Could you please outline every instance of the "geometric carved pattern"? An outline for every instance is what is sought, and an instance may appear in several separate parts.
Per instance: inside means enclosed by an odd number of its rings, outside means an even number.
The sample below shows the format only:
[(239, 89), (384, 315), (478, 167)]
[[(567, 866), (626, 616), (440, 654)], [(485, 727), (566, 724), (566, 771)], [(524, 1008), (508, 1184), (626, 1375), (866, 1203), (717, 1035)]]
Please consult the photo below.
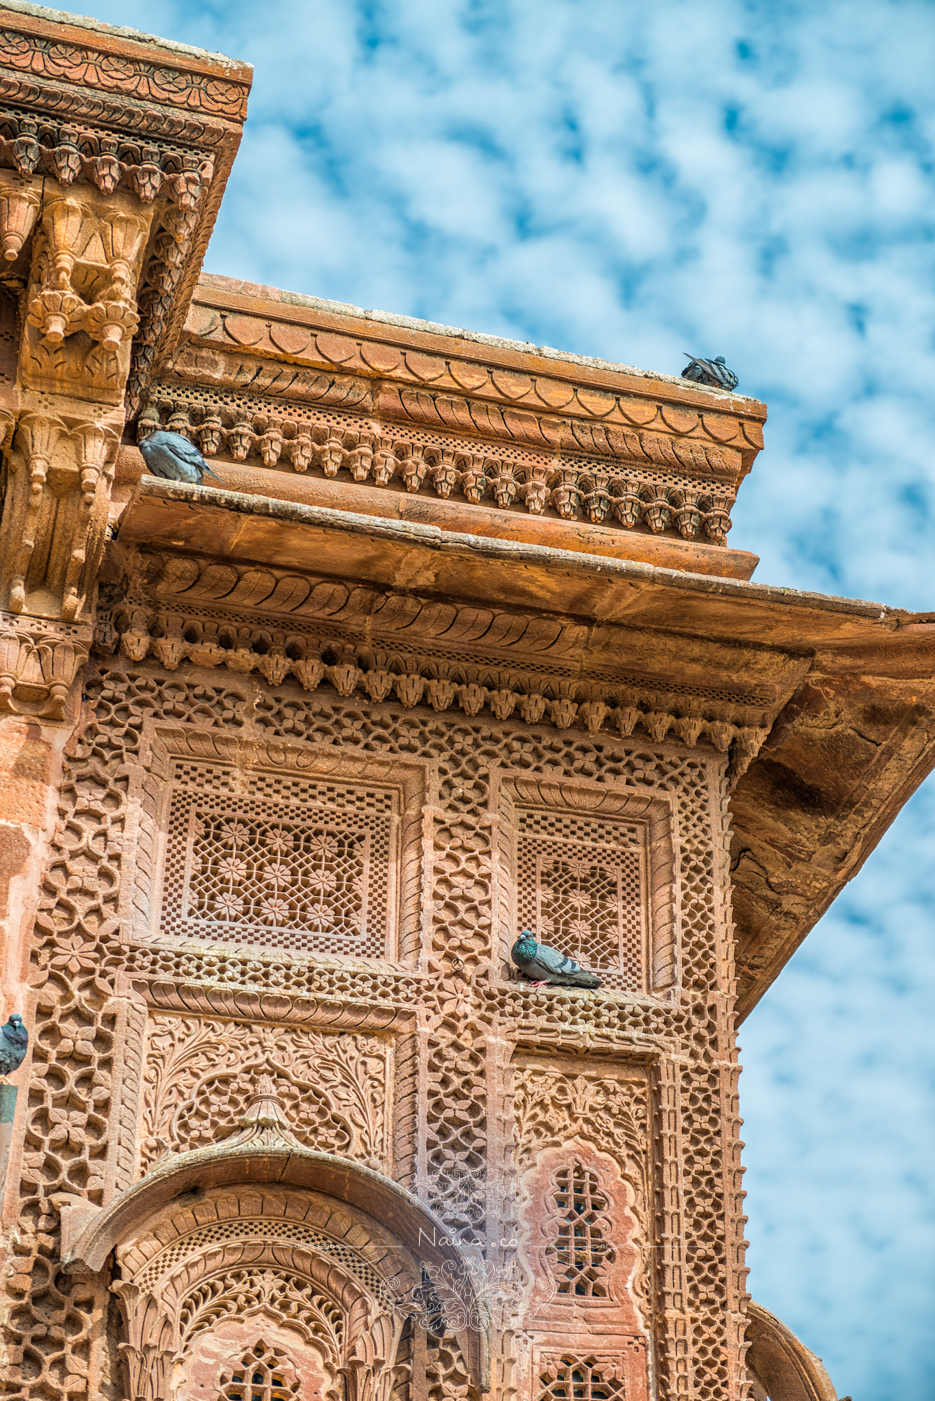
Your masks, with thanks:
[[(474, 1026), (454, 1007), (429, 1035), (426, 1166), (444, 1204), (457, 1180), (471, 1185), (471, 1205), (453, 1212), (465, 1237), (481, 1236), (489, 1187), (482, 1181), (498, 1128), (486, 1106), (490, 1065), (484, 1037), (493, 1017), (534, 1045), (581, 1035), (597, 1046), (632, 1038), (659, 1050), (666, 1120), (659, 1171), (670, 1173), (654, 1219), (636, 1182), (648, 1154), (647, 1087), (621, 1066), (557, 1057), (523, 1065), (515, 1106), (521, 1162), (534, 1160), (540, 1144), (562, 1145), (578, 1135), (604, 1145), (635, 1192), (633, 1211), (668, 1269), (690, 1261), (684, 1306), (659, 1282), (660, 1329), (654, 1361), (661, 1397), (677, 1396), (685, 1347), (695, 1401), (722, 1401), (735, 1329), (724, 1314), (743, 1271), (726, 1256), (736, 1250), (738, 1170), (724, 1152), (722, 1104), (732, 1092), (737, 1071), (719, 1066), (726, 1042), (715, 997), (723, 975), (718, 940), (724, 817), (718, 803), (718, 759), (627, 741), (429, 712), (426, 707), (370, 706), (323, 689), (315, 697), (239, 677), (226, 686), (206, 685), (203, 672), (169, 676), (149, 665), (105, 667), (86, 682), (91, 717), (65, 760), (58, 835), (44, 886), (34, 956), (40, 983), (21, 1188), (20, 1233), (13, 1245), (11, 1343), (27, 1351), (36, 1380), (0, 1383), (0, 1393), (42, 1401), (65, 1394), (57, 1377), (89, 1366), (98, 1308), (94, 1287), (47, 1269), (45, 1240), (59, 1231), (51, 1194), (79, 1190), (100, 1203), (109, 1162), (124, 1150), (113, 1141), (118, 1088), (127, 1069), (117, 1058), (117, 975), (154, 979), (153, 988), (198, 985), (206, 1014), (229, 1026), (238, 999), (323, 999), (405, 1011), (421, 1000), (433, 1019), (451, 997), (450, 961), (456, 953), (470, 970), (490, 963), (493, 941), (496, 772), (523, 770), (544, 793), (540, 799), (512, 779), (518, 807), (561, 807), (544, 788), (590, 789), (605, 801), (600, 816), (647, 823), (647, 901), (652, 911), (653, 959), (664, 957), (686, 991), (678, 1006), (663, 999), (593, 998), (557, 989), (530, 991), (521, 983), (477, 983), (467, 1004)], [(259, 756), (245, 778), (276, 771), (282, 780), (300, 777), (292, 753), (310, 755), (312, 771), (399, 792), (400, 851), (413, 850), (405, 823), (422, 824), (421, 803), (438, 804), (422, 850), (436, 926), (427, 928), (442, 973), (425, 982), (403, 966), (390, 970), (266, 958), (224, 944), (205, 950), (133, 936), (141, 924), (130, 908), (147, 860), (147, 792), (153, 817), (170, 774), (155, 765), (158, 744), (170, 759), (203, 755), (214, 744), (221, 771), (227, 742)], [(660, 943), (655, 880), (680, 892), (679, 940)], [(678, 837), (671, 877), (652, 874), (666, 840), (653, 832), (656, 808)], [(646, 1291), (651, 1271), (637, 1267), (631, 1288), (643, 1318), (654, 1316)], [(211, 1011), (211, 990), (224, 985), (232, 1013)], [(147, 790), (142, 748), (152, 732), (152, 786)], [(418, 890), (418, 858), (399, 888)], [(669, 1057), (678, 1043), (688, 1058), (675, 1074)], [(431, 760), (435, 775), (427, 789), (419, 757)], [(82, 1060), (70, 1061), (66, 1042), (82, 1049)], [(430, 1391), (444, 1384), (430, 1364)], [(628, 808), (606, 806), (624, 791)], [(144, 822), (133, 821), (137, 791)], [(676, 1151), (670, 1121), (684, 1138)], [(682, 1174), (671, 1177), (678, 1152)]]
[(600, 970), (607, 988), (631, 991), (662, 991), (677, 981), (679, 961), (679, 925), (676, 892), (675, 810), (665, 792), (648, 792), (644, 784), (657, 782), (658, 760), (637, 753), (625, 764), (608, 765), (600, 783), (577, 772), (573, 776), (507, 769), (503, 758), (490, 778), (490, 809), (496, 814), (498, 834), (496, 864), (503, 954), (523, 927)]
[(621, 1359), (606, 1358), (589, 1355), (580, 1359), (570, 1355), (542, 1358), (539, 1381), (541, 1388), (538, 1401), (623, 1401), (627, 1394), (625, 1370)]
[(427, 1348), (426, 1367), (427, 1401), (465, 1401), (471, 1393), (463, 1359), (453, 1337), (449, 1335)]
[(638, 988), (642, 983), (643, 907), (641, 870), (645, 828), (633, 824), (591, 819), (570, 811), (517, 810), (517, 841), (518, 911), (517, 934), (524, 927), (532, 929), (537, 939), (552, 943), (583, 964), (598, 969), (619, 969), (627, 975), (626, 985)]
[(290, 1381), (286, 1374), (287, 1363), (284, 1358), (274, 1353), (260, 1341), (246, 1355), (224, 1384), (222, 1390), (224, 1401), (286, 1401), (298, 1395), (298, 1381), (295, 1377)]
[(271, 1075), (297, 1138), (309, 1147), (356, 1159), (385, 1172), (388, 1168), (392, 1055), (391, 1041), (379, 1037), (258, 1023), (233, 1022), (195, 1017), (154, 1015), (149, 1026), (141, 1132), (141, 1171), (146, 1172), (166, 1148), (178, 1153), (218, 1143), (236, 1124), (253, 1096), (260, 1074)]
[(612, 1225), (606, 1214), (608, 1205), (606, 1197), (599, 1192), (597, 1175), (575, 1159), (569, 1166), (563, 1167), (553, 1174), (553, 1205), (560, 1218), (557, 1239), (547, 1250), (551, 1265), (559, 1279), (558, 1293), (590, 1297), (606, 1297), (606, 1289), (600, 1280), (613, 1258), (612, 1248), (604, 1238), (612, 1232)]
[(381, 957), (385, 949), (392, 793), (333, 784), (292, 784), (288, 800), (274, 790), (264, 802), (259, 794), (243, 799), (224, 791), (226, 773), (188, 762), (185, 775), (192, 787), (174, 787), (170, 810), (161, 933), (182, 939), (201, 938), (298, 950)]
[(486, 1088), (483, 1077), (483, 1060), (477, 1053), (448, 1038), (439, 1038), (429, 1051), (427, 1097), (428, 1102), (427, 1147), (428, 1166), (431, 1177), (427, 1201), (457, 1240), (470, 1241), (482, 1240), (484, 1229), (487, 1158)]
[[(241, 1217), (234, 1220), (207, 1225), (179, 1240), (172, 1241), (134, 1276), (134, 1283), (142, 1289), (152, 1289), (177, 1266), (201, 1254), (218, 1254), (229, 1245), (234, 1256), (247, 1244), (256, 1257), (264, 1248), (275, 1261), (290, 1250), (320, 1255), (357, 1279), (369, 1293), (391, 1308), (398, 1301), (391, 1285), (385, 1281), (373, 1266), (348, 1244), (301, 1223), (256, 1218)], [(196, 1320), (196, 1303), (199, 1311), (203, 1305), (189, 1293), (182, 1304), (182, 1323), (193, 1324)], [(338, 1340), (342, 1335), (342, 1330), (332, 1320), (331, 1329)]]

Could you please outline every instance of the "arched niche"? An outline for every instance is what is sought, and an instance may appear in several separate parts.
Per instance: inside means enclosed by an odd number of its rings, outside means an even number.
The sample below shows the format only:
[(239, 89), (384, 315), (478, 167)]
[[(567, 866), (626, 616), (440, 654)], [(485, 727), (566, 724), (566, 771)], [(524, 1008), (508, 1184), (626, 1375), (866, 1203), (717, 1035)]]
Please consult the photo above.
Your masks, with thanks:
[[(521, 1179), (521, 1220), (524, 1264), (529, 1280), (523, 1326), (587, 1332), (590, 1328), (649, 1336), (639, 1305), (648, 1303), (644, 1274), (646, 1252), (635, 1185), (623, 1177), (618, 1161), (577, 1135), (558, 1148), (544, 1148)], [(594, 1211), (585, 1211), (578, 1220), (574, 1206), (582, 1190), (593, 1194)], [(571, 1179), (579, 1175), (583, 1180), (579, 1185)]]
[(281, 1349), (284, 1368), (298, 1374), (297, 1401), (387, 1401), (401, 1333), (428, 1280), (442, 1302), (448, 1330), (457, 1340), (472, 1387), (489, 1388), (489, 1313), (479, 1273), (431, 1212), (400, 1185), (361, 1164), (303, 1148), (280, 1133), (254, 1130), (225, 1143), (169, 1159), (86, 1222), (63, 1256), (63, 1268), (75, 1272), (99, 1272), (113, 1253), (121, 1275), (113, 1286), (121, 1301), (128, 1336), (123, 1346), (133, 1396), (154, 1401), (198, 1394), (191, 1368), (234, 1369), (252, 1345)]
[(760, 1305), (750, 1300), (747, 1310), (747, 1339), (750, 1344), (746, 1360), (757, 1401), (809, 1401), (837, 1401), (837, 1393), (820, 1359), (811, 1352), (785, 1324)]

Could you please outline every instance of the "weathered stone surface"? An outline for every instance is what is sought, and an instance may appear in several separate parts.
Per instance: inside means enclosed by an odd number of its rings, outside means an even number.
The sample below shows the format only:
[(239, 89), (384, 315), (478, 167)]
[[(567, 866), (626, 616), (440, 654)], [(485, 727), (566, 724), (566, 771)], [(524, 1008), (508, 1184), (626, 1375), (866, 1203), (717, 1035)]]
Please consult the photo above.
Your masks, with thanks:
[[(16, 3), (0, 6), (0, 245), (23, 299), (0, 295), (0, 449), (4, 457), (0, 568), (0, 879), (4, 1010), (26, 1012), (31, 1052), (5, 1099), (0, 1392), (24, 1401), (297, 1397), (307, 1401), (467, 1401), (488, 1388), (498, 1401), (834, 1401), (820, 1363), (746, 1295), (735, 1028), (935, 761), (935, 625), (927, 616), (750, 583), (757, 557), (727, 545), (732, 500), (762, 445), (763, 404), (667, 376), (197, 273), (244, 116), (249, 70), (226, 59)], [(158, 427), (187, 435), (217, 468), (219, 487), (189, 487), (145, 477), (136, 443)], [(524, 927), (599, 974), (595, 990), (526, 983), (509, 954)]]

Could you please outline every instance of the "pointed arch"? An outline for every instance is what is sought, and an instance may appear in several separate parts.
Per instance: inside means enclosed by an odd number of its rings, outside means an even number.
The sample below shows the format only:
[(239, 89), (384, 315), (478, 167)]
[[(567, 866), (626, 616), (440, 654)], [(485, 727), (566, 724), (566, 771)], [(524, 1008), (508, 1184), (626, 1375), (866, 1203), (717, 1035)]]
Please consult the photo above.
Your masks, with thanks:
[[(99, 1272), (114, 1252), (123, 1277), (115, 1285), (131, 1330), (126, 1352), (128, 1364), (151, 1372), (150, 1389), (170, 1383), (173, 1366), (198, 1317), (210, 1318), (217, 1327), (239, 1307), (241, 1316), (290, 1317), (263, 1302), (277, 1291), (287, 1297), (292, 1279), (320, 1299), (304, 1327), (328, 1353), (323, 1369), (343, 1373), (345, 1394), (377, 1400), (392, 1369), (410, 1295), (422, 1283), (423, 1271), (444, 1282), (446, 1312), (474, 1387), (489, 1388), (489, 1313), (480, 1275), (438, 1218), (400, 1185), (357, 1162), (310, 1150), (273, 1132), (260, 1144), (256, 1131), (219, 1145), (170, 1158), (88, 1220), (78, 1218), (76, 1239), (63, 1239), (65, 1270)], [(344, 1327), (342, 1346), (328, 1345), (329, 1327), (333, 1341)], [(294, 1332), (304, 1325), (293, 1310)]]

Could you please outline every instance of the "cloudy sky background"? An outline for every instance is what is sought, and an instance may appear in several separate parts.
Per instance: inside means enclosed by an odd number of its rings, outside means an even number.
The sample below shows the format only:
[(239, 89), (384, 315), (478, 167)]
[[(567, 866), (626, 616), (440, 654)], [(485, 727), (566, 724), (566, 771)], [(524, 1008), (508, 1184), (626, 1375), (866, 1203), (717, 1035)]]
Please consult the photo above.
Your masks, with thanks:
[[(256, 65), (250, 120), (206, 265), (208, 270), (678, 374), (684, 351), (726, 357), (746, 391), (769, 401), (767, 445), (740, 497), (731, 542), (761, 554), (758, 580), (935, 609), (935, 409), (935, 193), (935, 5), (905, 0), (741, 3), (729, 0), (263, 0), (92, 0), (95, 17), (224, 52)], [(935, 797), (924, 787), (743, 1029), (751, 1290), (824, 1358), (839, 1392), (863, 1401), (930, 1401), (935, 1389), (935, 1211), (931, 1008), (935, 991)]]

